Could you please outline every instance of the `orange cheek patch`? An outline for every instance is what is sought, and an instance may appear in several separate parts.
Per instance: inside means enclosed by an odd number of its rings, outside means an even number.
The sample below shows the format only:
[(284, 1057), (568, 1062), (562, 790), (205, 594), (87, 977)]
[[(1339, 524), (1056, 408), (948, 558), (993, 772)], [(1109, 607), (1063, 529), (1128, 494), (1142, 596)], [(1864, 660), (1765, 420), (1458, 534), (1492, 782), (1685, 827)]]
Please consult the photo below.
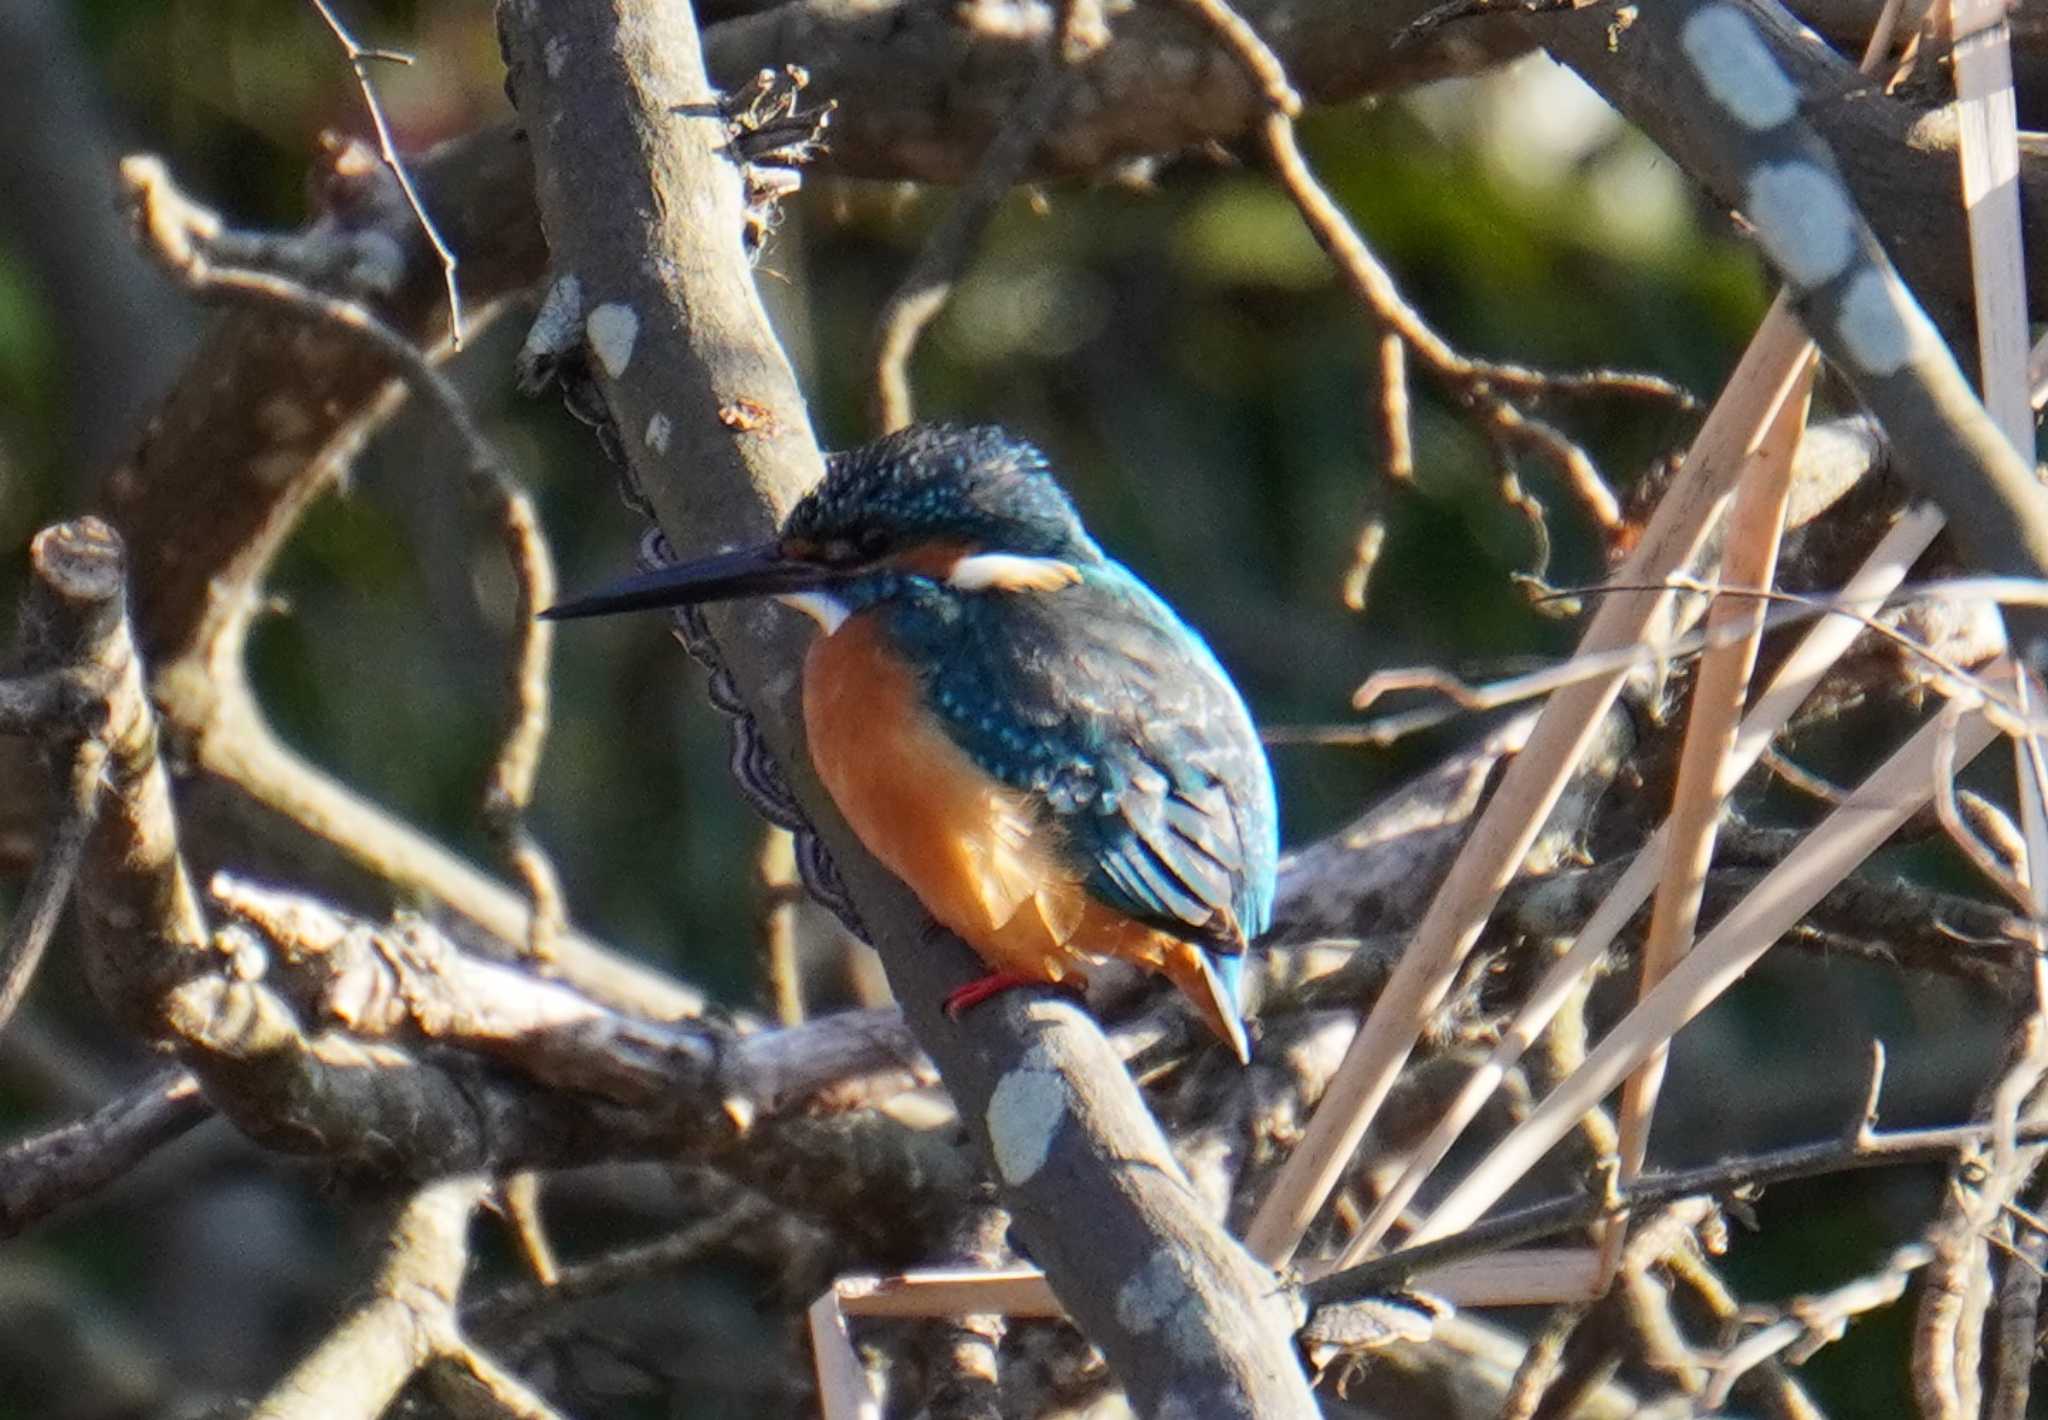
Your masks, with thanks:
[(914, 547), (885, 560), (885, 565), (892, 569), (906, 574), (923, 576), (938, 581), (945, 581), (957, 563), (973, 551), (970, 545), (962, 542), (938, 542)]

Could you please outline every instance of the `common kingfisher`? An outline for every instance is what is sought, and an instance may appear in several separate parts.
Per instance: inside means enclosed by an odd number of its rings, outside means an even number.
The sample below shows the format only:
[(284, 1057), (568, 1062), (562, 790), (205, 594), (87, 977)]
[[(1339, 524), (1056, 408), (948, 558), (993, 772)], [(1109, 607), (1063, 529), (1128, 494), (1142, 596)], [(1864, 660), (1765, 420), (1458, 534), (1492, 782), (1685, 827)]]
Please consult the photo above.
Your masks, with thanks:
[(1275, 890), (1278, 815), (1270, 769), (1245, 704), (1206, 644), (1149, 587), (1090, 538), (1039, 449), (997, 428), (918, 425), (827, 459), (827, 474), (767, 544), (660, 569), (543, 613), (557, 620), (766, 594), (808, 614), (823, 628), (804, 660), (802, 698), (808, 748), (822, 783), (862, 843), (913, 890), (931, 916), (974, 948), (995, 973), (948, 996), (952, 1013), (1021, 983), (1084, 986), (1083, 967), (1108, 958), (1164, 973), (1244, 1062), (1250, 1058), (1239, 992), (1247, 947), (1269, 926)]

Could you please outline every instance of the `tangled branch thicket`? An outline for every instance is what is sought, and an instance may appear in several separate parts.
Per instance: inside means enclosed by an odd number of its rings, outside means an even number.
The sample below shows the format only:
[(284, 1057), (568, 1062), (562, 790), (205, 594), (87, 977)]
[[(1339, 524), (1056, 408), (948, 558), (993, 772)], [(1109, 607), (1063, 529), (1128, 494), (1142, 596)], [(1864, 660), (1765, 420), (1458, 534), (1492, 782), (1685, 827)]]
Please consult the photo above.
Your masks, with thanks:
[[(1666, 0), (1660, 8), (1319, 1), (719, 6), (703, 16), (628, 0), (503, 0), (496, 23), (516, 117), (390, 167), (392, 126), (316, 154), (311, 222), (273, 233), (218, 214), (145, 155), (116, 170), (132, 239), (213, 318), (127, 455), (27, 546), (20, 619), (0, 676), (0, 860), (19, 883), (0, 945), (0, 1084), (38, 1102), (0, 1156), (0, 1311), (51, 1322), (62, 1344), (0, 1338), (1, 1410), (97, 1417), (219, 1407), (280, 1420), (438, 1412), (545, 1416), (688, 1408), (713, 1383), (755, 1413), (1014, 1415), (1067, 1414), (1121, 1389), (1144, 1414), (1818, 1415), (1802, 1370), (1876, 1309), (1915, 1309), (1889, 1393), (1935, 1417), (2025, 1414), (2039, 1334), (2048, 998), (2036, 913), (2038, 606), (1997, 612), (1898, 592), (1914, 566), (2040, 579), (2048, 511), (1949, 354), (1970, 346), (1955, 150), (1989, 140), (1927, 122), (1947, 80), (1928, 47), (2009, 39), (2024, 82), (2048, 43), (1935, 4), (1888, 94), (1766, 0)], [(478, 398), (511, 384), (491, 323), (531, 324), (520, 371), (596, 426), (629, 502), (684, 552), (763, 530), (818, 474), (818, 441), (760, 290), (876, 177), (963, 186), (887, 299), (859, 315), (873, 358), (850, 361), (882, 426), (907, 421), (919, 340), (966, 291), (1019, 183), (1143, 177), (1158, 193), (1227, 180), (1281, 204), (1348, 295), (1360, 467), (1386, 474), (1314, 595), (1360, 609), (1373, 556), (1398, 557), (1398, 510), (1427, 495), (1427, 450), (1467, 445), (1542, 576), (1554, 540), (1612, 555), (1575, 660), (1539, 707), (1492, 720), (1288, 858), (1255, 975), (1257, 1058), (1238, 1069), (1164, 993), (1107, 980), (1090, 1005), (1019, 995), (952, 1022), (938, 1004), (974, 965), (855, 844), (809, 777), (791, 694), (801, 637), (772, 613), (738, 610), (691, 624), (745, 783), (796, 835), (769, 840), (775, 1020), (757, 1019), (595, 933), (547, 852), (536, 792), (558, 679), (546, 628), (556, 547), (615, 504), (610, 475), (542, 493)], [(1416, 282), (1353, 225), (1355, 190), (1319, 174), (1315, 112), (1545, 47), (1750, 228), (1788, 287), (1701, 422), (1677, 379), (1459, 349)], [(427, 572), (502, 605), (500, 658), (464, 655), (501, 701), (466, 829), (433, 834), (289, 746), (306, 710), (257, 698), (271, 587), (328, 497), (408, 394), (452, 440), (473, 512), (436, 522)], [(322, 1256), (291, 1329), (221, 1306), (208, 1339), (254, 1366), (247, 1404), (203, 1393), (25, 1249), (138, 1198), (207, 1189), (234, 1206), (179, 1266)], [(1910, 1050), (1847, 1051), (1767, 1088), (1677, 1033), (1780, 939), (1776, 986), (1863, 1034), (1841, 976), (1922, 1004)], [(1759, 1281), (1729, 1223), (1779, 1237), (1768, 1186), (1825, 1189), (1912, 1166), (1948, 1184), (1896, 1190), (1829, 1273)], [(870, 959), (790, 887), (829, 857), (899, 1000), (805, 1015), (805, 986)], [(1711, 1119), (1712, 1159), (1644, 1147), (1671, 1041), (1695, 1102), (1723, 1090), (1754, 1117)], [(1347, 658), (1282, 606), (1244, 617), (1249, 656)], [(1801, 247), (1821, 218), (1756, 200), (1766, 167), (1842, 222), (1837, 266)], [(1900, 18), (1896, 6), (1815, 3), (1807, 17), (1841, 51)], [(319, 1195), (356, 1244), (265, 1242)], [(1776, 586), (1850, 614), (1769, 630), (1755, 595)], [(2012, 233), (2048, 244), (2047, 178), (2028, 154)], [(1020, 1165), (1003, 1117), (1025, 1095), (1050, 1119), (1041, 1156)], [(1815, 343), (1865, 407), (1812, 418)], [(1667, 457), (1636, 471), (1603, 421), (1648, 418)], [(2023, 745), (2017, 784), (1957, 777), (2000, 736)], [(101, 1048), (63, 993), (74, 975), (115, 1039)], [(379, 57), (322, 6), (366, 87)], [(1354, 722), (1273, 738), (1344, 744), (1374, 735)], [(453, 835), (496, 854), (509, 882), (473, 863)], [(1656, 654), (1700, 623), (1703, 656)], [(1489, 1309), (1549, 1307), (1533, 1330)]]

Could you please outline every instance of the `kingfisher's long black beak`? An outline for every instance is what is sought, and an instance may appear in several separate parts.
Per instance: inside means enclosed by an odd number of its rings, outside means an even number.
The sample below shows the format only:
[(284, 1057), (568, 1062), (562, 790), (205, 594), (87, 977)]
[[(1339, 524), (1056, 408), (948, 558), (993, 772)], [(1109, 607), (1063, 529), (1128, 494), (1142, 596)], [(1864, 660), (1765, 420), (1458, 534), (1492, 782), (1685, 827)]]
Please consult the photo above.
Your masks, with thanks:
[(836, 569), (784, 555), (776, 542), (728, 552), (626, 578), (600, 591), (558, 604), (538, 613), (543, 619), (564, 620), (786, 592), (797, 592), (820, 587), (840, 575)]

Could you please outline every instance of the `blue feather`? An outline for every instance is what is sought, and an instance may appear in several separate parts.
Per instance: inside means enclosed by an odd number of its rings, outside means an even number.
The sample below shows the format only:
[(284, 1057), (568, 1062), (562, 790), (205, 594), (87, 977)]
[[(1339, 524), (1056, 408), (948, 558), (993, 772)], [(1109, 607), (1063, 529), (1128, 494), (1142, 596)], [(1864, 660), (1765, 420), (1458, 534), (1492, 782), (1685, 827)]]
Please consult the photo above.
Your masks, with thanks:
[(963, 596), (936, 583), (896, 587), (879, 605), (888, 634), (923, 678), (931, 704), (952, 738), (985, 770), (1004, 783), (1042, 796), (1089, 891), (1121, 911), (1202, 943), (1227, 960), (1270, 924), (1278, 850), (1276, 806), (1270, 771), (1248, 712), (1207, 645), (1128, 570), (1094, 552), (1078, 584), (1052, 595)]

